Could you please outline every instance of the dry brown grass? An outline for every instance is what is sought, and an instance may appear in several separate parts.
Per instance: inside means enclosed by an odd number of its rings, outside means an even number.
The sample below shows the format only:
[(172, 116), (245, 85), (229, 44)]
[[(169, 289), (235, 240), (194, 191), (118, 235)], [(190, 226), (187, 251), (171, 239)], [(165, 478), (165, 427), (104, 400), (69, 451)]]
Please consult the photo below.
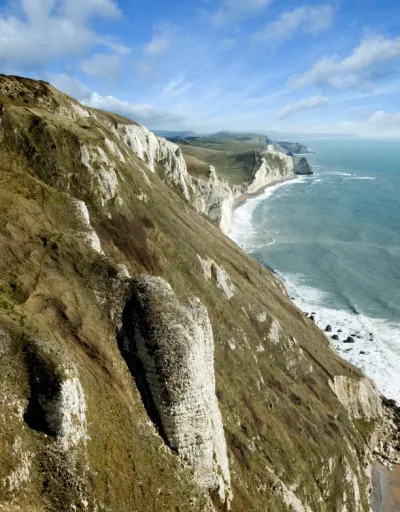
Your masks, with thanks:
[[(34, 86), (24, 81), (15, 100), (4, 94), (0, 99), (5, 104), (0, 129), (6, 137), (0, 148), (0, 325), (11, 333), (11, 341), (3, 341), (0, 367), (3, 396), (16, 398), (26, 409), (30, 393), (29, 376), (20, 341), (22, 335), (77, 366), (88, 404), (88, 442), (87, 453), (90, 469), (84, 484), (88, 498), (112, 512), (186, 510), (204, 510), (206, 500), (193, 483), (189, 472), (165, 446), (150, 422), (133, 378), (119, 351), (116, 337), (124, 304), (129, 296), (129, 283), (118, 274), (116, 263), (125, 263), (132, 275), (148, 273), (164, 276), (180, 298), (197, 295), (207, 307), (214, 329), (217, 390), (226, 431), (234, 495), (233, 511), (284, 510), (276, 485), (276, 474), (289, 485), (298, 485), (297, 495), (306, 496), (312, 510), (320, 510), (321, 485), (326, 491), (325, 511), (335, 511), (336, 498), (344, 492), (343, 467), (339, 462), (331, 479), (323, 485), (315, 480), (329, 458), (339, 461), (346, 457), (353, 466), (358, 462), (344, 438), (354, 447), (360, 460), (366, 443), (347, 417), (328, 385), (329, 377), (339, 373), (358, 377), (361, 373), (333, 352), (325, 335), (292, 304), (270, 272), (249, 257), (205, 218), (197, 215), (187, 203), (156, 174), (148, 173), (150, 187), (139, 170), (146, 167), (132, 155), (126, 164), (114, 162), (120, 177), (120, 205), (111, 202), (100, 208), (96, 191), (74, 155), (79, 141), (102, 143), (105, 135), (111, 136), (103, 122), (124, 122), (119, 117), (97, 112), (98, 120), (93, 127), (60, 121), (38, 110), (37, 97), (49, 95), (51, 105), (60, 105), (66, 98), (43, 85)], [(75, 499), (76, 490), (63, 461), (51, 456), (51, 439), (13, 418), (0, 427), (0, 480), (16, 467), (10, 451), (16, 435), (21, 437), (24, 449), (37, 454), (32, 469), (33, 480), (17, 496), (27, 510), (59, 510)], [(69, 193), (86, 201), (107, 257), (102, 256), (77, 239), (65, 183), (71, 173)], [(235, 296), (229, 302), (212, 280), (206, 282), (197, 255), (212, 258), (227, 270), (235, 286)], [(286, 343), (295, 336), (303, 350), (304, 358), (290, 370), (286, 363), (293, 356)], [(281, 343), (275, 345), (268, 340), (268, 330), (273, 318), (282, 326)], [(139, 190), (149, 195), (148, 204), (137, 200)], [(0, 414), (9, 415), (9, 407), (0, 399)], [(265, 310), (268, 320), (261, 324), (255, 314)], [(365, 507), (365, 480), (359, 479)], [(0, 500), (4, 505), (13, 495), (7, 492)], [(237, 350), (231, 350), (228, 340), (234, 341)], [(261, 343), (265, 352), (256, 351)]]

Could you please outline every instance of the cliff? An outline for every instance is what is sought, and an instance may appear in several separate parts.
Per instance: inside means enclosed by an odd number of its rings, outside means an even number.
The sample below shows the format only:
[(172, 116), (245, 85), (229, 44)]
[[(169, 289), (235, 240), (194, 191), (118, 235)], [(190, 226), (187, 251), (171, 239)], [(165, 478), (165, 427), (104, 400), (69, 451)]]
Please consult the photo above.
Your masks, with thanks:
[[(360, 371), (341, 359), (332, 349), (326, 336), (291, 303), (282, 284), (265, 268), (244, 254), (208, 217), (231, 197), (228, 186), (214, 174), (202, 181), (189, 175), (180, 149), (126, 118), (85, 107), (43, 82), (0, 75), (0, 387), (0, 510), (42, 511), (214, 511), (368, 511), (372, 441), (380, 411), (378, 394)], [(260, 157), (259, 184), (267, 179), (268, 155)]]
[(274, 143), (278, 145), (282, 148), (282, 149), (288, 153), (291, 153), (295, 155), (298, 154), (305, 154), (310, 152), (308, 147), (305, 145), (298, 143), (294, 142), (281, 141)]
[(264, 187), (274, 182), (291, 177), (294, 177), (294, 162), (293, 157), (289, 156), (274, 149), (273, 145), (269, 145), (265, 151), (257, 153), (256, 158), (256, 163), (253, 174), (250, 179), (250, 184), (245, 189), (245, 193), (253, 194)]

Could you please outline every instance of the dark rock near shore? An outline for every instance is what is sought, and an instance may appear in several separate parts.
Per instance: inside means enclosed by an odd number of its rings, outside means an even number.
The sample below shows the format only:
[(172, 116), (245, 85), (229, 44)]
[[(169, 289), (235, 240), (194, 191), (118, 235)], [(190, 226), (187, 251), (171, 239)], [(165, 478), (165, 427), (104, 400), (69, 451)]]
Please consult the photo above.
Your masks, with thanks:
[(344, 343), (355, 343), (355, 341), (353, 337), (352, 336), (348, 336), (346, 340), (344, 340)]
[(314, 173), (313, 172), (306, 158), (304, 157), (294, 157), (294, 173), (298, 175), (311, 175)]
[(332, 332), (332, 327), (329, 325), (327, 325), (325, 329), (325, 332)]
[(339, 336), (335, 334), (335, 335), (332, 336), (332, 339), (338, 341), (339, 340)]

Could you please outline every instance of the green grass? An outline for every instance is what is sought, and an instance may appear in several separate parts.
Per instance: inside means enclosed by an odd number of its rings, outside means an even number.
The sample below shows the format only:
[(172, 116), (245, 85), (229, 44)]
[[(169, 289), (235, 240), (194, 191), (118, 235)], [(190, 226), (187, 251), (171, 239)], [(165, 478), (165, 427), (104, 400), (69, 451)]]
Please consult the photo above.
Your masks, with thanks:
[(184, 144), (180, 144), (184, 157), (188, 165), (189, 172), (194, 175), (199, 175), (193, 163), (197, 164), (197, 169), (206, 169), (211, 165), (215, 167), (218, 175), (222, 178), (226, 180), (232, 185), (240, 185), (249, 180), (255, 164), (255, 153), (252, 149), (245, 152), (239, 152), (210, 149), (206, 147), (192, 146)]

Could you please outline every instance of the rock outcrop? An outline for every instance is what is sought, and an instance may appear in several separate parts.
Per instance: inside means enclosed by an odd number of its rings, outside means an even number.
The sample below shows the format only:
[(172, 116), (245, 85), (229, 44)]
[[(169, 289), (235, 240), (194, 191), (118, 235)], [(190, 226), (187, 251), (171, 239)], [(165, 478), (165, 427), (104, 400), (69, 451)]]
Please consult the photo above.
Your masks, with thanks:
[(221, 290), (227, 299), (229, 300), (233, 297), (235, 289), (233, 284), (230, 278), (225, 269), (218, 265), (216, 262), (209, 258), (203, 260), (198, 254), (198, 258), (202, 267), (204, 276), (206, 280), (214, 280), (216, 284), (217, 288)]
[(294, 157), (294, 173), (297, 175), (311, 175), (314, 173), (313, 172), (306, 158), (304, 157)]
[(213, 333), (207, 310), (197, 298), (190, 299), (185, 305), (180, 303), (168, 283), (162, 278), (143, 276), (134, 280), (134, 296), (131, 303), (132, 325), (128, 326), (124, 334), (124, 347), (125, 357), (135, 353), (143, 366), (145, 383), (161, 423), (160, 427), (171, 449), (175, 450), (185, 462), (194, 468), (196, 479), (202, 487), (217, 493), (220, 499), (228, 508), (231, 500), (230, 478), (225, 440), (222, 420), (215, 392), (214, 353)]
[(338, 398), (347, 410), (351, 418), (358, 419), (364, 419), (369, 420), (378, 418), (382, 416), (382, 410), (380, 397), (373, 383), (368, 378), (358, 379), (354, 379), (340, 375), (336, 375), (330, 383), (331, 388)]

